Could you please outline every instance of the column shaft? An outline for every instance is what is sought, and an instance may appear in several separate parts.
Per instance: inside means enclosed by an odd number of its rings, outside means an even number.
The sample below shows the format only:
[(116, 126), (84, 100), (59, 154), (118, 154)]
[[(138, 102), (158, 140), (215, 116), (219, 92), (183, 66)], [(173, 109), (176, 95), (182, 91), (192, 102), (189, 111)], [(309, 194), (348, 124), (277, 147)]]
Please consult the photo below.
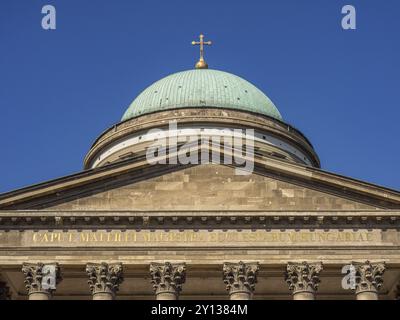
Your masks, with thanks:
[(176, 294), (169, 292), (161, 292), (157, 294), (156, 295), (156, 300), (177, 300), (178, 298)]
[(297, 293), (293, 293), (293, 300), (315, 300), (315, 296), (314, 292), (295, 292)]
[(235, 292), (231, 294), (230, 295), (230, 300), (251, 300), (251, 293), (247, 292)]
[(92, 299), (95, 300), (114, 300), (114, 298), (113, 294), (106, 292), (97, 292), (99, 293), (94, 293)]
[(364, 291), (366, 292), (361, 292), (357, 294), (356, 295), (356, 300), (378, 300), (378, 293), (376, 292), (368, 292)]
[(41, 292), (36, 292), (29, 294), (29, 300), (50, 300), (51, 298), (50, 294), (49, 293)]

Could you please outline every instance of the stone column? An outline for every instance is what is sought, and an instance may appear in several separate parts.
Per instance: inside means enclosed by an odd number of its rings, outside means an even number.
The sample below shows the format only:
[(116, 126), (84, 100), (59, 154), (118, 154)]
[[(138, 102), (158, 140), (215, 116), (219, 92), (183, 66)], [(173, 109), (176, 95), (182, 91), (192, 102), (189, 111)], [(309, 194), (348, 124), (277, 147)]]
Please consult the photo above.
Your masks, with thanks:
[(259, 268), (259, 263), (245, 263), (241, 261), (238, 263), (224, 263), (223, 268), (223, 279), (230, 296), (230, 300), (251, 300), (257, 281), (257, 275)]
[(186, 263), (179, 263), (173, 264), (169, 262), (163, 263), (151, 263), (150, 266), (151, 283), (155, 292), (157, 300), (177, 300), (182, 289), (182, 285), (185, 283), (186, 277)]
[(357, 300), (378, 300), (378, 290), (382, 287), (383, 281), (383, 275), (386, 269), (386, 266), (384, 262), (376, 263), (373, 264), (368, 261), (364, 263), (359, 263), (353, 262), (352, 264), (355, 269), (355, 291)]
[(285, 275), (285, 280), (289, 286), (289, 290), (293, 291), (293, 300), (315, 300), (315, 292), (317, 291), (319, 283), (320, 283), (319, 274), (323, 269), (322, 263), (309, 263), (305, 262), (299, 263), (293, 263), (289, 262), (287, 265), (287, 269)]
[(22, 267), (22, 271), (25, 277), (25, 286), (28, 292), (29, 300), (47, 300), (51, 299), (53, 293), (56, 289), (56, 285), (62, 280), (60, 270), (58, 263), (54, 263), (46, 264), (40, 263), (34, 264), (28, 263), (24, 263)]
[(89, 279), (88, 281), (89, 287), (93, 296), (93, 300), (114, 300), (119, 287), (123, 280), (123, 268), (121, 263), (111, 264), (103, 263), (97, 264), (93, 264), (91, 263), (86, 265), (86, 271), (88, 275)]
[(5, 282), (0, 282), (0, 300), (11, 300), (11, 294), (9, 288)]

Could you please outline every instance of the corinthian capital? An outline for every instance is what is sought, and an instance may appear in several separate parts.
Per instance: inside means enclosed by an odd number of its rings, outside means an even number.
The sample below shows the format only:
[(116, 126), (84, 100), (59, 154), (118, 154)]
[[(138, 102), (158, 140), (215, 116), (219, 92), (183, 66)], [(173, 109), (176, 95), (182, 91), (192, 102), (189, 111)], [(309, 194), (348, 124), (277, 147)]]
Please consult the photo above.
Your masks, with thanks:
[(89, 278), (88, 283), (91, 291), (93, 295), (100, 294), (108, 294), (114, 297), (119, 288), (119, 286), (123, 280), (123, 268), (121, 263), (113, 264), (108, 264), (103, 262), (99, 264), (86, 264), (86, 271)]
[(62, 280), (60, 270), (58, 263), (45, 264), (41, 263), (32, 264), (30, 263), (24, 263), (22, 267), (22, 271), (25, 277), (24, 283), (29, 295), (40, 293), (50, 295), (56, 290), (56, 285)]
[(186, 263), (179, 263), (173, 264), (169, 262), (163, 263), (151, 263), (150, 266), (151, 283), (156, 294), (156, 295), (165, 294), (171, 294), (176, 296), (174, 297), (178, 297), (184, 283), (186, 279)]
[(386, 266), (384, 262), (374, 263), (367, 261), (365, 263), (361, 263), (353, 262), (352, 264), (355, 268), (355, 283), (356, 287), (355, 290), (357, 294), (364, 292), (378, 292), (382, 286), (383, 282), (383, 275), (386, 269)]
[(223, 277), (226, 288), (230, 295), (237, 293), (245, 293), (250, 295), (254, 292), (257, 281), (257, 275), (259, 268), (259, 263), (245, 263), (241, 261), (238, 263), (224, 263), (223, 268)]
[(289, 286), (289, 290), (293, 291), (293, 295), (302, 292), (307, 292), (314, 293), (318, 288), (320, 282), (319, 275), (323, 268), (322, 263), (309, 263), (305, 262), (299, 263), (293, 263), (289, 262), (287, 265), (287, 269), (285, 273), (285, 280)]

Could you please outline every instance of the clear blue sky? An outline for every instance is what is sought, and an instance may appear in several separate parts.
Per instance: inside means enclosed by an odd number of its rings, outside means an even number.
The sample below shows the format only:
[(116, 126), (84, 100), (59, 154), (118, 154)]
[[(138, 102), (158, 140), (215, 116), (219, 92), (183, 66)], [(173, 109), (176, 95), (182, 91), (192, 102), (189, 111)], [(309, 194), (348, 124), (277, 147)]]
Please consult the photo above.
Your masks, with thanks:
[[(86, 1), (70, 0), (0, 0), (0, 193), (80, 171), (84, 157), (94, 139), (105, 129), (118, 122), (128, 105), (146, 86), (168, 74), (192, 68), (198, 56), (198, 51), (189, 44), (202, 32), (215, 43), (212, 48), (207, 48), (206, 57), (211, 68), (228, 71), (243, 77), (256, 85), (274, 101), (286, 121), (302, 131), (312, 142), (321, 159), (322, 169), (400, 190), (399, 150), (400, 0), (272, 0), (254, 1), (214, 0), (210, 1), (172, 0), (107, 0)], [(45, 32), (41, 27), (41, 7), (47, 4), (53, 4), (57, 10), (57, 30)], [(341, 27), (341, 7), (346, 4), (355, 5), (357, 12), (357, 31), (344, 31)]]

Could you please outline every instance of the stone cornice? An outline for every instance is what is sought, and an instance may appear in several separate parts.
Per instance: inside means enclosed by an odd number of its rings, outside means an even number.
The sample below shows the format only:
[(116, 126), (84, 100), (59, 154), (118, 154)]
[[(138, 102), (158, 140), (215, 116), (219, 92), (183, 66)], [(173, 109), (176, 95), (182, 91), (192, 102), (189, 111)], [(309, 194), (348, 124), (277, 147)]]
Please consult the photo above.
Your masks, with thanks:
[(149, 211), (39, 211), (0, 211), (0, 230), (39, 230), (45, 228), (62, 230), (67, 229), (168, 229), (201, 229), (205, 230), (220, 229), (254, 230), (265, 229), (371, 229), (375, 228), (382, 229), (395, 229), (400, 228), (400, 211), (391, 210), (359, 211), (248, 211), (159, 211), (155, 212)]

